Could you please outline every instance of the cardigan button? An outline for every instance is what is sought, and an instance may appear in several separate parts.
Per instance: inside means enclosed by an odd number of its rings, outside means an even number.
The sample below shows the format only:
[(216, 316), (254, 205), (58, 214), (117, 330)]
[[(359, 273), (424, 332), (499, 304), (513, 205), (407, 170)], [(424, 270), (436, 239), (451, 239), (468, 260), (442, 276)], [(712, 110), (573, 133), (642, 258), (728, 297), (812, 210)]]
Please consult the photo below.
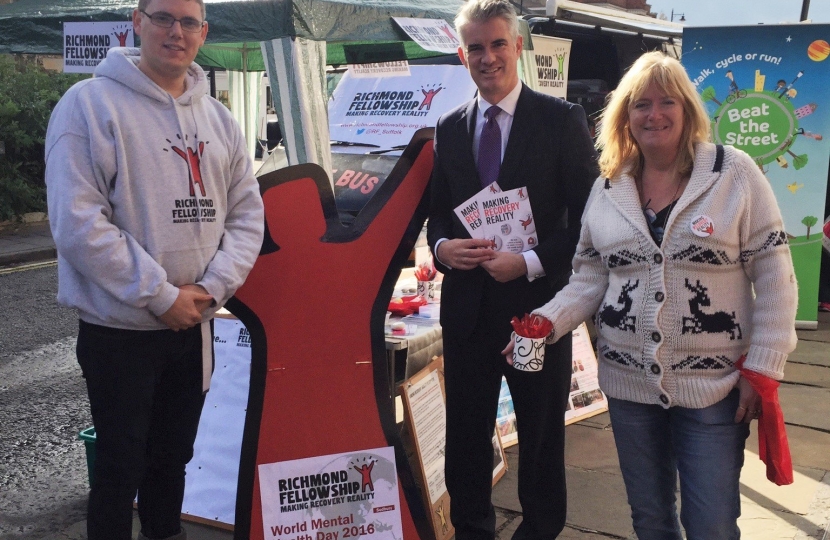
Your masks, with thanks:
[(663, 260), (663, 256), (660, 253), (656, 253), (658, 254), (655, 254), (653, 259), (656, 264), (662, 264)]
[(660, 292), (656, 292), (654, 297), (657, 302), (661, 302), (663, 301), (665, 297), (664, 293)]
[(656, 332), (653, 332), (651, 336), (652, 340), (656, 343), (659, 343), (661, 340), (662, 339), (660, 333), (655, 331)]
[(669, 403), (669, 401), (668, 397), (664, 395), (660, 395), (660, 397), (659, 398), (662, 403), (667, 404)]
[(661, 370), (659, 365), (657, 364), (652, 364), (650, 370), (656, 375), (658, 375), (659, 374)]

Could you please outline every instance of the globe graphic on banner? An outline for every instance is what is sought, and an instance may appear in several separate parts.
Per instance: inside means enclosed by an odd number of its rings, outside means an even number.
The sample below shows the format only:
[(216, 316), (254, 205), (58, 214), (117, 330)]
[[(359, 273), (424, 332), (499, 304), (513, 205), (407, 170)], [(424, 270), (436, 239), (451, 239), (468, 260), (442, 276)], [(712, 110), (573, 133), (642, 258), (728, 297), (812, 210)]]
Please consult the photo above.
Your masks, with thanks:
[[(768, 81), (760, 68), (754, 71), (753, 86), (742, 86), (731, 69), (724, 74), (729, 81), (729, 92), (724, 96), (718, 96), (714, 86), (709, 86), (701, 91), (702, 101), (715, 103), (717, 108), (712, 118), (712, 136), (715, 143), (731, 145), (744, 151), (751, 156), (759, 167), (775, 162), (784, 169), (792, 165), (796, 171), (808, 165), (809, 157), (806, 153), (796, 153), (792, 148), (798, 136), (821, 140), (821, 136), (807, 131), (798, 125), (800, 121), (814, 113), (818, 106), (815, 102), (799, 102), (797, 84), (804, 74), (803, 70), (798, 71), (786, 80)], [(823, 40), (815, 40), (807, 47), (806, 56), (814, 62), (824, 62), (830, 55), (830, 44)]]
[[(791, 150), (799, 130), (799, 119), (812, 113), (817, 106), (810, 103), (796, 108), (787, 94), (786, 85), (777, 91), (735, 90), (726, 97), (715, 112), (712, 123), (713, 137), (716, 143), (732, 145), (744, 151), (752, 157), (759, 166), (773, 162), (788, 154), (797, 170), (802, 168), (808, 163), (808, 155), (796, 155)], [(702, 97), (708, 101), (717, 101), (713, 92), (704, 91)]]

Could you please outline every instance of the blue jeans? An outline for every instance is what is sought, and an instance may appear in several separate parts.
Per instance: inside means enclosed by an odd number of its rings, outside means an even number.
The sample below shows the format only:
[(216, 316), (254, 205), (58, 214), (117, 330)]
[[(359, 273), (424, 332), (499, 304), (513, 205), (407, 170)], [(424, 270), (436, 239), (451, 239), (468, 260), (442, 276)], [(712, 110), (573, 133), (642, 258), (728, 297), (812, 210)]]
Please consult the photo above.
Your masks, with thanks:
[(744, 460), (744, 446), (750, 430), (746, 423), (733, 423), (739, 397), (735, 389), (724, 400), (703, 409), (672, 407), (667, 410), (657, 405), (649, 405), (609, 398), (609, 410), (621, 468), (632, 513), (633, 526), (639, 540), (682, 540), (677, 514), (675, 492), (678, 472), (680, 480), (681, 511), (680, 518), (688, 540), (738, 540), (741, 534), (736, 522), (740, 514), (739, 476)]
[(191, 457), (204, 398), (202, 391), (202, 339), (200, 326), (178, 332), (170, 330), (146, 331), (125, 330), (98, 326), (81, 321), (77, 345), (77, 356), (86, 381), (96, 435), (94, 479), (90, 491), (87, 526), (88, 540), (132, 540), (133, 501), (138, 492), (138, 511), (143, 533), (148, 538), (166, 538), (180, 533), (180, 517), (184, 488), (185, 466)]

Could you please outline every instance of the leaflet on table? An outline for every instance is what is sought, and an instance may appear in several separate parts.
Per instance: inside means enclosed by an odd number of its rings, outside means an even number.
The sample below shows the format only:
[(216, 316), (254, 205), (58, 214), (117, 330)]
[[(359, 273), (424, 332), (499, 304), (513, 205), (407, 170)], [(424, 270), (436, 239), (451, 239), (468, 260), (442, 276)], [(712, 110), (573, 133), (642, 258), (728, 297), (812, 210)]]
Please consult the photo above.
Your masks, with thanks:
[(504, 191), (494, 182), (454, 209), (455, 213), (473, 238), (492, 240), (495, 251), (519, 253), (532, 249), (538, 244), (538, 240), (528, 194), (527, 187)]

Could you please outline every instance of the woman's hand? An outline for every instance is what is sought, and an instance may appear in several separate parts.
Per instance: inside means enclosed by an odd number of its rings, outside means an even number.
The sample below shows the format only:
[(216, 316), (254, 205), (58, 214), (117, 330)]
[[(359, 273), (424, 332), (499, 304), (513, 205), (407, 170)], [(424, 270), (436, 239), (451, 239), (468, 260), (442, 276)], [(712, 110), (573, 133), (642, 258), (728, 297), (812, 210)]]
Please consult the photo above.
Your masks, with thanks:
[(501, 353), (503, 355), (504, 355), (508, 365), (513, 365), (513, 359), (514, 341), (511, 335), (511, 339), (507, 345)]
[(753, 388), (747, 379), (741, 376), (737, 384), (739, 392), (739, 403), (734, 420), (736, 424), (741, 422), (748, 423), (761, 416), (761, 400), (759, 395)]

